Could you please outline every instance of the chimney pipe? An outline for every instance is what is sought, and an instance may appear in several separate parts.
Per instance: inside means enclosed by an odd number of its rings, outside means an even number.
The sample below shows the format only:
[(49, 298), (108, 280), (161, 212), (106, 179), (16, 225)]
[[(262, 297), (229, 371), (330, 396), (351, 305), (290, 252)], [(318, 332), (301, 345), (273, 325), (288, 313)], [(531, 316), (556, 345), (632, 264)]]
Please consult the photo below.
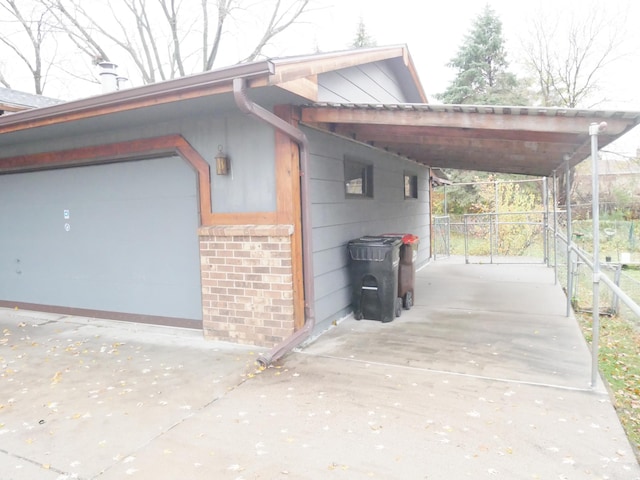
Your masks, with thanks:
[(118, 83), (117, 66), (115, 63), (107, 62), (102, 62), (98, 64), (99, 70), (100, 79), (102, 87), (102, 92), (105, 93), (113, 92), (118, 90)]

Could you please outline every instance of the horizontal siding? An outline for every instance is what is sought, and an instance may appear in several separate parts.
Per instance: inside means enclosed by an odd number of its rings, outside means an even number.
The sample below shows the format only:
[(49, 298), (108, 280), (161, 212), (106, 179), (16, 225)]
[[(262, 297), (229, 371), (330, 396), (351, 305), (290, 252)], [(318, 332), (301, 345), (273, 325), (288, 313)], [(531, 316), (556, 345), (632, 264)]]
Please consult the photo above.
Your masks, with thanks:
[[(74, 135), (73, 130), (67, 130), (58, 137), (40, 140), (35, 138), (27, 144), (15, 144), (1, 149), (0, 158), (58, 150), (64, 150), (174, 134), (181, 134), (198, 151), (211, 166), (212, 196), (212, 208), (215, 213), (260, 212), (274, 211), (276, 207), (275, 171), (274, 162), (275, 137), (273, 128), (253, 118), (239, 113), (220, 116), (181, 117), (170, 121), (160, 121), (153, 119), (143, 122), (130, 120), (130, 111), (117, 115), (120, 119), (113, 129), (93, 132), (89, 135)], [(227, 176), (215, 175), (215, 158), (220, 145), (230, 159), (231, 171)], [(128, 125), (124, 129), (119, 125)]]
[[(347, 245), (350, 240), (366, 235), (385, 233), (413, 233), (421, 238), (418, 263), (425, 263), (429, 258), (429, 168), (370, 147), (315, 130), (305, 129), (310, 141), (311, 191), (316, 309), (317, 321), (320, 329), (341, 317), (350, 310), (351, 290), (348, 265)], [(346, 198), (344, 187), (344, 155), (373, 165), (374, 185), (374, 198)], [(418, 199), (404, 199), (404, 172), (418, 176)]]

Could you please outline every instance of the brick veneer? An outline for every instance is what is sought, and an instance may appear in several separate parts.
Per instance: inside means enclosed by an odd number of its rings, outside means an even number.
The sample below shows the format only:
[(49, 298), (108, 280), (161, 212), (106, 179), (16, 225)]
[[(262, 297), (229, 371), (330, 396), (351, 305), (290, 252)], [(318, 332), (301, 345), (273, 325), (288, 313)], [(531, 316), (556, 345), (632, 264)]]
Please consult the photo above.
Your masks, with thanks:
[(203, 227), (199, 229), (204, 334), (206, 338), (263, 346), (273, 346), (294, 332), (294, 316), (291, 236), (293, 232), (293, 225), (241, 225)]

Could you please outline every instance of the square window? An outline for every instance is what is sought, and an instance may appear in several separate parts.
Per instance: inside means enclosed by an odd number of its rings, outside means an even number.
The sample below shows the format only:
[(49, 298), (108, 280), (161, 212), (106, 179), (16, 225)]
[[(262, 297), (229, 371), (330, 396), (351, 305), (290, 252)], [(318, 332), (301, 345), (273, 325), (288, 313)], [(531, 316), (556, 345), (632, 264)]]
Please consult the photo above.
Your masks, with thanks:
[(373, 198), (373, 166), (357, 161), (345, 158), (344, 163), (345, 191), (347, 197), (362, 197)]
[(406, 174), (404, 176), (404, 195), (405, 199), (411, 198), (416, 199), (418, 198), (418, 175)]

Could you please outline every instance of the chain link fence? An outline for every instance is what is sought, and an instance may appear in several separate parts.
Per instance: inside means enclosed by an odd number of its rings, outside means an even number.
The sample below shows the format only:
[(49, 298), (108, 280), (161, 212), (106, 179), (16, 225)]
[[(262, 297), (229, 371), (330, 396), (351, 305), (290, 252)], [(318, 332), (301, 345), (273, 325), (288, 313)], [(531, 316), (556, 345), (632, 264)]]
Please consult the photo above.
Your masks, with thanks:
[[(557, 264), (558, 281), (562, 284), (576, 311), (591, 312), (593, 307), (593, 295), (592, 244), (593, 238), (591, 220), (581, 220), (572, 222), (574, 246), (580, 250), (587, 261), (572, 252), (568, 252), (566, 237), (566, 213), (558, 212), (558, 230), (551, 265)], [(634, 302), (640, 305), (640, 255), (638, 238), (634, 221), (605, 221), (600, 224), (600, 270)], [(606, 315), (618, 315), (640, 327), (640, 318), (607, 286), (603, 284), (599, 291), (599, 312)], [(572, 275), (571, 282), (566, 276), (571, 269)], [(572, 269), (568, 268), (569, 259), (572, 263)]]

